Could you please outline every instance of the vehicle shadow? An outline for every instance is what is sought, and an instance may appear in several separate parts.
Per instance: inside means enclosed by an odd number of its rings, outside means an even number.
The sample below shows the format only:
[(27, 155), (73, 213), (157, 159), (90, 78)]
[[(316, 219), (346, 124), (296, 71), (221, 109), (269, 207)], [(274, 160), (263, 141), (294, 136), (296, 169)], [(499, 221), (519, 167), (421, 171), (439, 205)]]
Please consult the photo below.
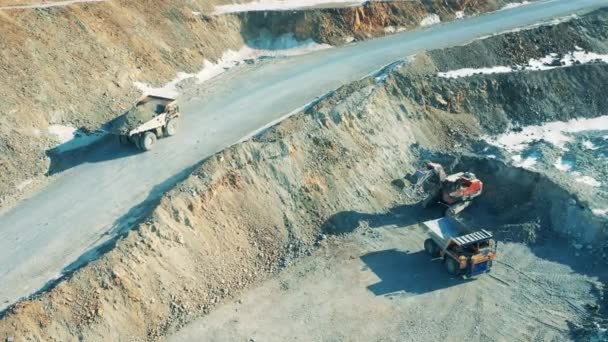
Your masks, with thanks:
[(57, 147), (46, 151), (46, 155), (50, 158), (50, 164), (47, 172), (47, 176), (51, 176), (65, 171), (80, 165), (88, 163), (96, 163), (129, 157), (144, 152), (133, 146), (126, 146), (120, 145), (116, 136), (108, 135), (91, 144), (75, 149), (64, 151), (61, 145)]
[(373, 214), (356, 212), (357, 211), (345, 211), (337, 213), (326, 220), (322, 227), (324, 233), (337, 235), (350, 233), (354, 231), (362, 222), (366, 222), (371, 228), (375, 228), (393, 225), (393, 226), (404, 227), (434, 219), (444, 216), (445, 208), (438, 206), (434, 206), (424, 209), (420, 203), (415, 204), (403, 205), (396, 206), (390, 209), (386, 212)]
[(367, 287), (373, 293), (377, 296), (382, 296), (399, 293), (421, 294), (464, 284), (472, 280), (451, 276), (445, 269), (440, 259), (434, 260), (425, 252), (421, 251), (410, 253), (393, 249), (369, 253), (360, 257), (360, 258), (365, 265), (365, 269), (374, 272), (380, 279), (380, 281)]

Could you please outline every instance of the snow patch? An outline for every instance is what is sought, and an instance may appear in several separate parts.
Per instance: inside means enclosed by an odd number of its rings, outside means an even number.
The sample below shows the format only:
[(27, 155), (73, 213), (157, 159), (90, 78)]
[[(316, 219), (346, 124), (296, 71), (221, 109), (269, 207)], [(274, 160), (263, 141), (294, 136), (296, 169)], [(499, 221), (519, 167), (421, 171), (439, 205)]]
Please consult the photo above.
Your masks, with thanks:
[(603, 129), (608, 129), (608, 115), (587, 119), (574, 119), (567, 122), (560, 121), (550, 122), (543, 125), (527, 126), (516, 132), (509, 132), (496, 137), (484, 137), (483, 139), (490, 144), (504, 149), (511, 152), (516, 152), (521, 151), (527, 147), (529, 143), (540, 140), (544, 140), (563, 150), (567, 150), (565, 144), (572, 141), (572, 137), (568, 136), (567, 133), (573, 133)]
[(92, 134), (87, 134), (71, 126), (59, 125), (52, 125), (48, 127), (47, 131), (57, 139), (60, 143), (54, 148), (54, 152), (61, 153), (81, 148), (89, 145), (103, 138), (107, 134), (102, 132), (96, 132)]
[(29, 185), (33, 183), (33, 179), (29, 179), (19, 183), (16, 187), (17, 191), (20, 192), (27, 188)]
[(531, 3), (528, 1), (522, 1), (524, 2), (519, 2), (509, 3), (502, 7), (500, 10), (505, 10), (514, 8), (529, 4)]
[(608, 208), (604, 209), (592, 209), (592, 211), (595, 215), (602, 216), (608, 216)]
[(566, 54), (560, 59), (556, 52), (539, 59), (530, 59), (527, 65), (510, 67), (506, 66), (497, 66), (485, 68), (466, 68), (443, 72), (439, 72), (437, 76), (445, 78), (456, 78), (467, 77), (479, 74), (495, 74), (528, 71), (539, 71), (550, 70), (558, 68), (568, 67), (579, 64), (600, 63), (608, 63), (608, 54), (599, 54), (591, 52), (587, 52), (580, 50), (576, 50)]
[(60, 125), (50, 125), (47, 130), (50, 134), (55, 136), (55, 137), (60, 143), (64, 143), (73, 139), (74, 137), (74, 133), (76, 132), (76, 128), (70, 126)]
[(510, 67), (500, 66), (485, 68), (466, 68), (454, 70), (446, 72), (439, 72), (437, 76), (444, 78), (457, 78), (466, 77), (479, 74), (489, 74), (508, 73), (514, 70)]
[(291, 10), (314, 7), (329, 7), (337, 5), (341, 7), (357, 6), (361, 6), (367, 1), (347, 0), (259, 0), (241, 4), (233, 4), (216, 6), (214, 13), (216, 15), (234, 13), (265, 11), (282, 11)]
[(134, 82), (135, 87), (139, 89), (143, 94), (151, 95), (164, 96), (162, 97), (176, 98), (179, 93), (177, 89), (178, 84), (185, 80), (194, 76), (195, 75), (182, 72), (178, 72), (177, 77), (162, 87), (158, 88), (153, 87), (141, 82)]
[(464, 11), (459, 11), (455, 12), (455, 18), (458, 19), (462, 19), (466, 16), (465, 15)]
[(435, 14), (431, 14), (423, 19), (420, 23), (419, 25), (422, 27), (425, 27), (435, 25), (440, 23), (441, 21), (439, 15)]
[(593, 142), (586, 140), (582, 142), (582, 144), (585, 149), (590, 150), (596, 150), (599, 148), (593, 144)]
[(194, 79), (197, 84), (201, 84), (217, 76), (249, 59), (253, 59), (263, 57), (285, 57), (305, 54), (310, 52), (332, 48), (331, 45), (317, 43), (310, 39), (303, 41), (297, 41), (292, 33), (281, 36), (275, 39), (259, 39), (253, 42), (256, 47), (244, 46), (238, 51), (229, 50), (225, 52), (219, 60), (215, 63), (205, 60), (203, 64), (203, 69), (197, 73), (191, 73), (179, 72), (174, 79), (160, 88), (156, 88), (141, 82), (135, 82), (134, 84), (143, 94), (161, 96), (175, 98), (180, 94), (179, 88), (179, 84), (184, 81), (190, 79)]
[(580, 176), (580, 173), (576, 173), (576, 172), (572, 174), (579, 177), (574, 180), (577, 182), (582, 183), (588, 185), (592, 187), (599, 187), (603, 184), (590, 176)]
[(558, 170), (566, 172), (570, 171), (574, 166), (573, 162), (568, 161), (564, 161), (560, 156), (556, 161), (554, 165)]
[(407, 28), (403, 27), (388, 26), (384, 28), (384, 32), (389, 34), (403, 32), (407, 30)]
[(537, 158), (536, 158), (532, 156), (524, 158), (523, 159), (521, 155), (516, 155), (512, 157), (513, 163), (514, 166), (519, 167), (526, 169), (534, 169), (533, 166), (537, 164)]

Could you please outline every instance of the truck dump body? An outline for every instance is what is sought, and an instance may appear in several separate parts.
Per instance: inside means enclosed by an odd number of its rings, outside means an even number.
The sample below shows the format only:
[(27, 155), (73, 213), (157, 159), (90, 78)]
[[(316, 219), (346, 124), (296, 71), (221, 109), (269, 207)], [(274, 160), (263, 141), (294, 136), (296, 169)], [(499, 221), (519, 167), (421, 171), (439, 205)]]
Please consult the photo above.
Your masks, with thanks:
[(152, 120), (157, 116), (166, 112), (168, 108), (174, 101), (173, 99), (155, 96), (147, 96), (139, 100), (137, 104), (112, 122), (111, 129), (111, 133), (119, 135), (127, 135), (132, 131), (148, 122)]
[(462, 223), (450, 217), (445, 217), (425, 222), (423, 224), (436, 239), (437, 240), (443, 244), (447, 243), (450, 239), (455, 243), (461, 246), (465, 246), (471, 244), (486, 241), (492, 239), (493, 235), (485, 230), (473, 232)]

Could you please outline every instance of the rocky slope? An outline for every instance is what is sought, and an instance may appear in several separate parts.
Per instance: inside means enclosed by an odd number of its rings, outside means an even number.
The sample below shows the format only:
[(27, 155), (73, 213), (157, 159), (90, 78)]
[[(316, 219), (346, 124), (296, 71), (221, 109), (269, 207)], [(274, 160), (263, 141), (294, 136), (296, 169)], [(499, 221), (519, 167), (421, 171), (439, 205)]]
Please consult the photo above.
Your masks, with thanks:
[[(432, 55), (456, 54), (452, 49), (418, 56), (385, 77), (371, 77), (341, 88), (306, 111), (298, 114), (248, 141), (221, 152), (206, 162), (183, 183), (166, 195), (148, 220), (123, 237), (98, 260), (79, 270), (46, 292), (16, 305), (6, 311), (0, 323), (0, 337), (14, 337), (18, 340), (92, 340), (105, 339), (156, 340), (216, 306), (242, 289), (276, 272), (332, 235), (347, 233), (357, 227), (351, 215), (334, 215), (346, 212), (383, 212), (388, 208), (417, 203), (420, 199), (403, 177), (429, 158), (449, 160), (471, 150), (470, 145), (482, 134), (504, 130), (507, 122), (538, 123), (550, 120), (571, 118), (573, 114), (556, 106), (558, 98), (563, 108), (577, 108), (579, 114), (591, 117), (605, 114), (608, 107), (602, 96), (607, 90), (608, 65), (583, 65), (544, 71), (499, 75), (478, 75), (466, 80), (449, 80), (436, 76), (442, 61)], [(595, 275), (606, 271), (606, 260), (601, 258), (608, 231), (606, 219), (597, 217), (576, 194), (540, 173), (512, 168), (503, 161), (460, 158), (461, 164), (489, 179), (489, 187), (477, 210), (500, 215), (500, 220), (481, 216), (479, 224), (496, 231), (499, 238), (534, 243), (537, 235), (579, 238), (582, 229), (593, 229), (594, 244), (589, 250), (597, 255), (598, 264), (585, 271)], [(541, 38), (544, 28), (485, 40), (482, 46), (499, 46), (502, 42)], [(574, 231), (568, 231), (555, 224), (566, 210), (570, 221), (584, 222)], [(586, 23), (585, 19), (564, 24), (560, 30), (570, 30)], [(569, 207), (551, 206), (546, 196), (552, 196)], [(400, 213), (419, 220), (415, 205), (412, 210)], [(587, 84), (586, 93), (581, 96), (579, 84)], [(497, 48), (493, 53), (497, 56), (505, 52)], [(525, 102), (513, 106), (514, 98)], [(593, 14), (605, 18), (606, 11)], [(539, 102), (549, 110), (541, 112)], [(526, 107), (539, 108), (538, 114)]]

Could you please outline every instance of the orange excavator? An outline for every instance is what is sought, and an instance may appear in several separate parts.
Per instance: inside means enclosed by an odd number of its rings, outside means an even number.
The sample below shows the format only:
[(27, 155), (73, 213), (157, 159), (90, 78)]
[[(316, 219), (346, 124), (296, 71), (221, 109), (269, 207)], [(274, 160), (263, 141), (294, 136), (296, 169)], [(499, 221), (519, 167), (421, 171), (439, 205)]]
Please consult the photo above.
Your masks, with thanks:
[(426, 170), (417, 171), (418, 179), (416, 184), (416, 188), (421, 188), (428, 194), (421, 204), (425, 207), (438, 203), (448, 206), (447, 216), (455, 216), (471, 205), (473, 199), (481, 194), (483, 190), (483, 183), (472, 172), (461, 172), (447, 176), (445, 171), (442, 165), (436, 163), (428, 162)]

